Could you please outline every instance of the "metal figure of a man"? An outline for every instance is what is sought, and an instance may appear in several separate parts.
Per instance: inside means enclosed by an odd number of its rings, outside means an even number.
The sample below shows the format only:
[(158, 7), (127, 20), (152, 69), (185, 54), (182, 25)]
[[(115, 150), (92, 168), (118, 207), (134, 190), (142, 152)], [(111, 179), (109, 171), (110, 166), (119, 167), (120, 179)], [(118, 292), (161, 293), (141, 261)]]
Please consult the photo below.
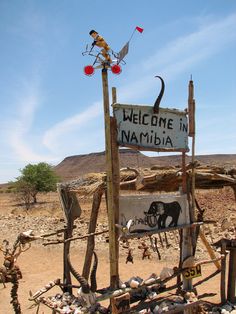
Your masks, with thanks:
[(100, 48), (102, 48), (101, 51), (101, 53), (106, 61), (110, 63), (112, 62), (112, 60), (108, 52), (110, 49), (109, 45), (107, 43), (102, 36), (99, 35), (95, 30), (91, 30), (89, 33), (94, 40), (92, 44), (92, 46), (96, 46), (95, 45)]

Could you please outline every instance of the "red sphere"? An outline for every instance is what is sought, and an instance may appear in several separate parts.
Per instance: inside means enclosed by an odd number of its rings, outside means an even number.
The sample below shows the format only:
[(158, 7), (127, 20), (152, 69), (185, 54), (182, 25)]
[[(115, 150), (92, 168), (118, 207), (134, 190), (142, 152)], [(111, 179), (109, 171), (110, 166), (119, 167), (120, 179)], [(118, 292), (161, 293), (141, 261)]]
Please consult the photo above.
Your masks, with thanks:
[(90, 76), (94, 74), (94, 67), (92, 65), (88, 65), (84, 67), (84, 71), (85, 75)]
[(112, 66), (111, 69), (112, 73), (117, 75), (121, 73), (122, 71), (121, 67), (119, 66), (121, 65), (116, 64)]

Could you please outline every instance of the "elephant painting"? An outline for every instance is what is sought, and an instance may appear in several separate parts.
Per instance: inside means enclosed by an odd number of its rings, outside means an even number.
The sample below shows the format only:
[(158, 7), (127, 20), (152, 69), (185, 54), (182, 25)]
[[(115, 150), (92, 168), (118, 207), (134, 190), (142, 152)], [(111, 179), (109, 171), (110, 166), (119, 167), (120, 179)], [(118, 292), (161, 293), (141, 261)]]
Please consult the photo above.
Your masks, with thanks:
[[(147, 224), (152, 228), (158, 226), (159, 230), (160, 229), (167, 227), (172, 227), (177, 226), (179, 217), (181, 211), (181, 207), (179, 203), (176, 201), (169, 203), (165, 203), (161, 201), (153, 201), (150, 206), (148, 211), (143, 213), (146, 215)], [(168, 216), (172, 219), (171, 220), (168, 226), (166, 226), (166, 221)]]

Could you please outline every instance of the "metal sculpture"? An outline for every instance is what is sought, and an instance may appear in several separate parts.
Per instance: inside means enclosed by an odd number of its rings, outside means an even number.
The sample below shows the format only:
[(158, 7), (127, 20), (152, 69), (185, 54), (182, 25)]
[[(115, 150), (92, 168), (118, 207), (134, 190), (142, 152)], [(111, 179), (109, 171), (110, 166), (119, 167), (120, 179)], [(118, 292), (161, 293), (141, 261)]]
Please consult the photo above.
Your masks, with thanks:
[[(108, 69), (112, 71), (112, 73), (117, 75), (121, 73), (122, 70), (121, 65), (126, 64), (124, 60), (125, 56), (128, 54), (129, 48), (129, 44), (136, 30), (140, 33), (143, 33), (143, 28), (137, 26), (134, 30), (129, 40), (118, 53), (112, 50), (104, 38), (104, 37), (99, 34), (96, 30), (92, 29), (88, 34), (94, 39), (90, 47), (87, 43), (85, 51), (81, 53), (83, 56), (87, 55), (91, 56), (95, 58), (93, 64), (84, 67), (84, 75), (90, 76), (94, 74), (95, 70), (100, 68), (103, 69)], [(95, 50), (95, 46), (101, 49), (98, 51)]]

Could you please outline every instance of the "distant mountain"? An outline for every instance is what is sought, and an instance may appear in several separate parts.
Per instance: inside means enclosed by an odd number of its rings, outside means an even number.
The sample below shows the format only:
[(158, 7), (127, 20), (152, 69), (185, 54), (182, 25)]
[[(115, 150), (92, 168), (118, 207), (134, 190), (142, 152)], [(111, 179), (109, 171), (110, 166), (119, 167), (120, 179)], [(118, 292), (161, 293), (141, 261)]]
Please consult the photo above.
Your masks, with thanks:
[[(87, 173), (93, 173), (104, 172), (106, 171), (105, 152), (97, 152), (88, 154), (71, 156), (67, 157), (60, 163), (56, 166), (54, 168), (57, 174), (61, 177), (63, 181), (71, 180), (76, 178)], [(149, 168), (155, 166), (163, 167), (166, 166), (180, 166), (182, 162), (182, 158), (181, 154), (177, 155), (165, 156), (149, 157), (145, 155), (138, 151), (129, 149), (120, 149), (119, 153), (120, 157), (120, 167), (132, 167)], [(228, 166), (232, 166), (236, 167), (236, 154), (217, 154), (215, 155), (201, 155), (194, 157), (202, 164), (209, 165)], [(191, 157), (187, 156), (186, 161), (187, 162), (191, 161)]]

